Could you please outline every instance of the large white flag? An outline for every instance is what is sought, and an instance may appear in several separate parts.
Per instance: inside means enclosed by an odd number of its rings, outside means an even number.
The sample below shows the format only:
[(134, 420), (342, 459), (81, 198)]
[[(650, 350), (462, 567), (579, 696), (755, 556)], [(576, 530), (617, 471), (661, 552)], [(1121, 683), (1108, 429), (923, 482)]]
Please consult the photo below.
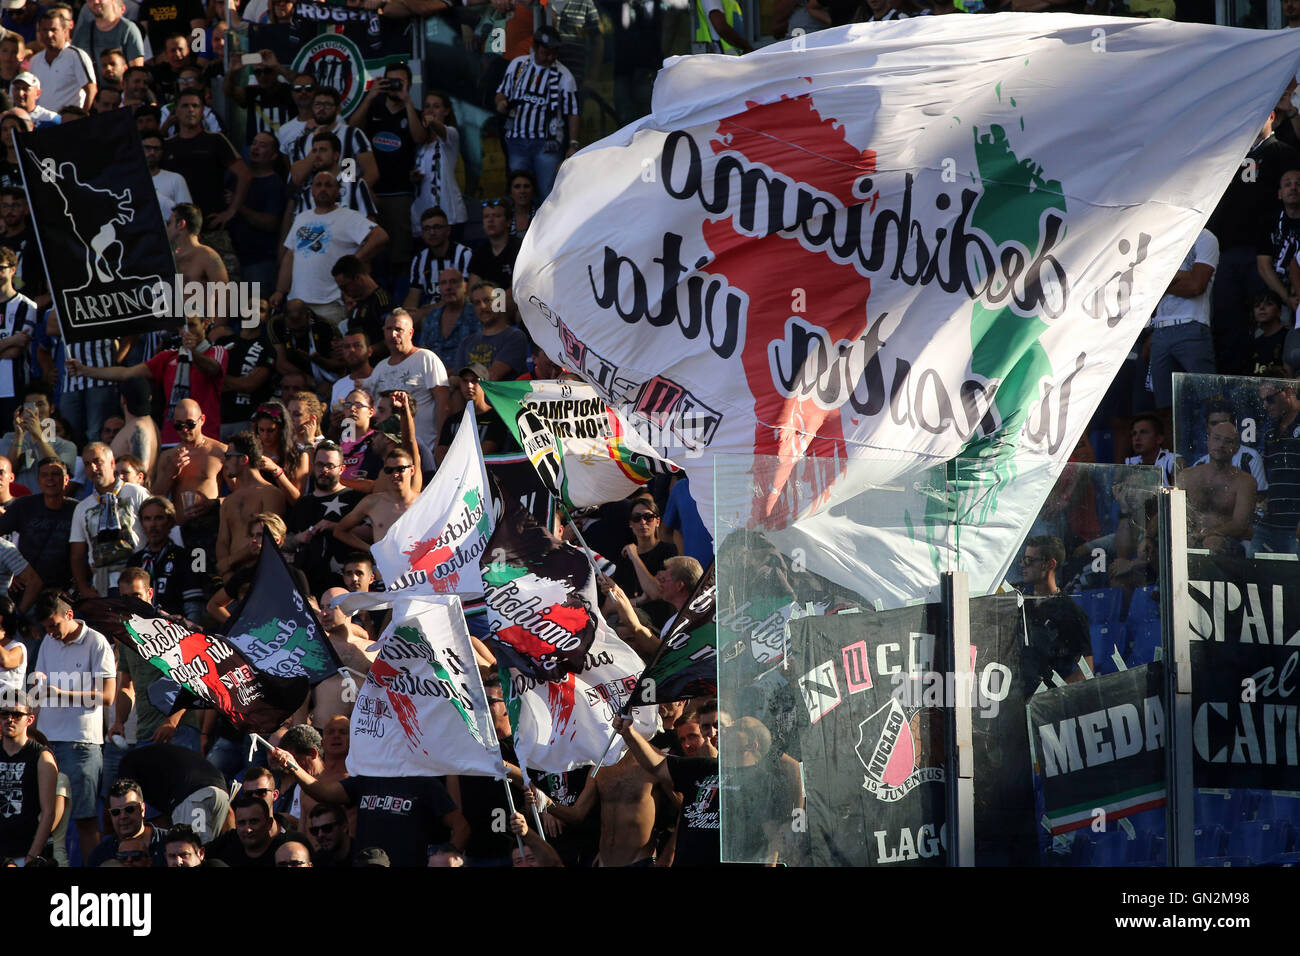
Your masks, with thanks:
[[(520, 762), (533, 770), (556, 773), (596, 763), (609, 744), (613, 731), (610, 723), (634, 692), (644, 663), (601, 618), (598, 622), (597, 633), (581, 671), (568, 673), (561, 681), (540, 681), (510, 669), (507, 702), (514, 728), (513, 745)], [(657, 732), (657, 707), (645, 706), (632, 709), (637, 730), (648, 739)], [(604, 764), (611, 764), (620, 757), (626, 745), (619, 737), (608, 751)]]
[(493, 530), (493, 512), (472, 403), (469, 406), (444, 459), (432, 479), (413, 504), (370, 549), (387, 588), (394, 595), (444, 594), (483, 595), (480, 560)]
[[(675, 59), (656, 79), (652, 115), (566, 160), (554, 191), (525, 237), (513, 284), (533, 338), (701, 480), (691, 482), (705, 523), (776, 531), (806, 548), (808, 567), (859, 588), (869, 574), (868, 596), (889, 605), (933, 595), (942, 569), (966, 567), (977, 593), (996, 584), (1111, 380), (1235, 171), (1264, 121), (1300, 62), (1300, 49), (1288, 33), (1057, 14), (922, 18), (820, 31), (742, 58), (703, 56)], [(858, 537), (827, 509), (879, 485), (891, 488), (883, 511), (865, 503)], [(980, 463), (924, 476), (924, 469), (962, 457)], [(715, 479), (712, 465), (723, 456), (733, 480)]]
[(502, 760), (481, 678), (458, 596), (397, 599), (391, 622), (381, 638), (379, 653), (362, 685), (351, 718), (351, 740), (346, 766), (352, 775), (415, 776), (454, 774), (502, 776)]

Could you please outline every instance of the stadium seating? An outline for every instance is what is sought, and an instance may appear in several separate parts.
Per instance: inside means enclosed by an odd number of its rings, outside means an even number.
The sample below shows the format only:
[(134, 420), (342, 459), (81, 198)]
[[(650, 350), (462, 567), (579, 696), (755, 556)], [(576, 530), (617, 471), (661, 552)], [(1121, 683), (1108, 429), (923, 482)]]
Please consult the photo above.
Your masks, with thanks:
[(1120, 588), (1107, 587), (1078, 592), (1070, 595), (1087, 614), (1091, 627), (1110, 627), (1118, 629), (1122, 619), (1124, 591)]
[(1195, 851), (1195, 856), (1197, 860), (1222, 856), (1226, 847), (1226, 840), (1223, 827), (1217, 824), (1211, 824), (1194, 827)]
[(1098, 675), (1116, 672), (1117, 668), (1113, 660), (1113, 655), (1125, 642), (1125, 633), (1121, 626), (1094, 625), (1090, 627), (1091, 644), (1093, 656), (1093, 672)]
[(1251, 859), (1247, 857), (1217, 857), (1198, 859), (1197, 865), (1203, 867), (1249, 867), (1253, 865)]
[(1195, 801), (1195, 822), (1197, 826), (1216, 824), (1230, 831), (1237, 823), (1253, 819), (1259, 796), (1259, 791), (1241, 790), (1219, 791), (1197, 790)]
[(1226, 854), (1230, 856), (1245, 856), (1256, 862), (1263, 862), (1290, 850), (1292, 831), (1290, 824), (1284, 821), (1274, 821), (1256, 820), (1236, 824), (1228, 836)]
[(1128, 649), (1124, 657), (1126, 664), (1131, 667), (1135, 667), (1152, 662), (1156, 656), (1156, 651), (1162, 646), (1160, 621), (1142, 621), (1136, 624), (1130, 619), (1126, 629), (1130, 639)]
[(1157, 588), (1153, 586), (1144, 586), (1134, 590), (1126, 616), (1126, 620), (1130, 626), (1150, 622), (1159, 622), (1160, 618), (1159, 606), (1156, 597)]

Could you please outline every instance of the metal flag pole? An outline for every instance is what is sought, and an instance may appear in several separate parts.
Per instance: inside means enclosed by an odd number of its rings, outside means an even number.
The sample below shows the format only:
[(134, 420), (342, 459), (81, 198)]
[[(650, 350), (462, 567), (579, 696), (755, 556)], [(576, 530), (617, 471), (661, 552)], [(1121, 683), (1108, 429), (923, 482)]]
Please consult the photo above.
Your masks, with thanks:
[[(504, 757), (502, 761), (503, 781), (507, 798), (507, 802), (511, 818), (515, 815), (516, 810), (512, 794), (510, 790), (510, 781), (505, 769)], [(516, 838), (517, 844), (522, 856), (524, 852), (524, 845), (522, 836), (515, 834)]]
[[(542, 825), (540, 814), (535, 803), (530, 803), (530, 807), (535, 824), (539, 833), (545, 836), (545, 831)], [(523, 759), (519, 758), (518, 760), (522, 778), (526, 789), (531, 788), (532, 784), (529, 778), (529, 773), (526, 763)]]

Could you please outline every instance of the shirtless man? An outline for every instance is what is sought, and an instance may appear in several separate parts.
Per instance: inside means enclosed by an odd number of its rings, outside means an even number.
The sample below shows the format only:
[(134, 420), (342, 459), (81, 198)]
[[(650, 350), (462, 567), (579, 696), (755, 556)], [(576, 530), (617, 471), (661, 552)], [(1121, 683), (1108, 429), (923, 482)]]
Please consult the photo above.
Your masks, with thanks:
[[(227, 445), (203, 434), (205, 418), (198, 403), (192, 399), (185, 399), (177, 403), (174, 418), (175, 426), (181, 439), (179, 444), (162, 452), (159, 458), (153, 488), (154, 493), (170, 498), (176, 506), (178, 524), (182, 525), (202, 518), (218, 506), (220, 496), (217, 479), (222, 470)], [(187, 506), (186, 492), (195, 495)], [(183, 427), (185, 422), (195, 422), (192, 428)]]
[(1257, 481), (1247, 472), (1231, 464), (1239, 446), (1237, 428), (1230, 422), (1222, 422), (1211, 426), (1208, 436), (1209, 461), (1189, 469), (1181, 475), (1179, 483), (1187, 492), (1189, 545), (1218, 552), (1236, 550), (1236, 543), (1253, 537), (1252, 525), (1257, 495)]
[(173, 209), (166, 223), (167, 235), (173, 247), (176, 266), (186, 281), (205, 282), (228, 282), (228, 272), (219, 254), (212, 248), (202, 244), (198, 240), (203, 220), (202, 212), (192, 203), (178, 203)]
[(160, 446), (160, 436), (158, 428), (152, 417), (149, 384), (141, 379), (131, 379), (120, 384), (121, 402), (125, 425), (112, 439), (110, 447), (117, 461), (131, 454), (141, 461), (147, 482), (152, 484)]
[(373, 644), (368, 633), (360, 626), (351, 621), (346, 613), (331, 607), (333, 601), (349, 592), (342, 588), (331, 588), (321, 595), (322, 615), (330, 642), (343, 665), (348, 669), (353, 689), (346, 690), (347, 684), (341, 675), (333, 675), (312, 688), (310, 703), (310, 721), (313, 726), (323, 729), (336, 715), (346, 717), (351, 713), (359, 690), (377, 654), (368, 650)]
[[(361, 539), (352, 531), (368, 520), (373, 532), (373, 541), (380, 541), (389, 529), (414, 502), (419, 494), (414, 485), (412, 457), (403, 449), (393, 449), (384, 458), (384, 476), (387, 480), (387, 490), (372, 492), (334, 527), (333, 532), (336, 539), (355, 550), (368, 551), (371, 543)], [(377, 483), (377, 487), (384, 487), (382, 483)]]
[(244, 431), (232, 437), (224, 454), (223, 476), (234, 491), (222, 502), (216, 551), (218, 573), (226, 577), (237, 566), (245, 562), (254, 553), (249, 542), (241, 533), (255, 515), (263, 513), (284, 514), (288, 505), (284, 493), (263, 478), (259, 469), (262, 457), (262, 443), (252, 432)]
[(655, 855), (653, 836), (657, 800), (667, 800), (663, 791), (655, 788), (655, 777), (640, 766), (629, 751), (616, 764), (602, 768), (598, 774), (590, 776), (578, 800), (570, 808), (549, 800), (537, 790), (530, 791), (525, 799), (542, 805), (544, 812), (565, 825), (576, 825), (582, 822), (599, 802), (600, 809), (599, 865), (607, 867), (648, 866), (653, 864)]

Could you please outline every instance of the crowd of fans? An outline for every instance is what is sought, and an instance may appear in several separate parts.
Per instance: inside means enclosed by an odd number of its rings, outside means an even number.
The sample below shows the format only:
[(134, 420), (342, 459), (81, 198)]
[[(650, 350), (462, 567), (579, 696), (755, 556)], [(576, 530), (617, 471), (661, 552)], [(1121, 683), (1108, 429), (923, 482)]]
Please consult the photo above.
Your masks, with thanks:
[[(350, 701), (341, 680), (321, 683), (260, 756), (212, 710), (161, 711), (148, 692), (160, 673), (76, 618), (77, 600), (124, 593), (220, 632), (246, 599), (266, 529), (291, 561), (342, 661), (358, 675), (369, 669), (385, 616), (332, 609), (338, 594), (382, 588), (369, 550), (433, 476), (471, 402), (485, 454), (519, 451), (477, 383), (564, 375), (530, 342), (509, 290), (520, 243), (565, 158), (581, 146), (587, 104), (622, 123), (646, 108), (649, 72), (688, 35), (692, 49), (742, 53), (758, 39), (735, 0), (694, 0), (694, 5), (564, 2), (450, 5), (446, 0), (315, 2), (90, 0), (83, 6), (4, 0), (0, 41), (0, 316), (0, 688), (0, 855), (20, 864), (171, 866), (524, 865), (688, 865), (718, 861), (718, 727), (728, 728), (758, 760), (774, 749), (765, 727), (747, 716), (733, 722), (709, 699), (661, 705), (662, 733), (648, 742), (619, 720), (628, 755), (590, 780), (586, 769), (525, 781), (511, 765), (516, 813), (508, 815), (501, 783), (477, 778), (372, 778), (347, 776)], [(1263, 386), (1259, 452), (1239, 447), (1237, 411), (1208, 424), (1208, 461), (1178, 474), (1168, 443), (1172, 370), (1289, 376), (1300, 347), (1289, 335), (1300, 296), (1295, 255), (1300, 229), (1300, 117), (1288, 95), (1271, 115), (1211, 224), (1189, 255), (1094, 424), (1115, 431), (1114, 461), (1159, 465), (1193, 491), (1196, 533), (1208, 540), (1293, 550), (1300, 513), (1300, 466), (1300, 403), (1289, 383)], [(120, 109), (134, 116), (180, 274), (188, 281), (259, 289), (248, 316), (201, 309), (181, 330), (70, 344), (61, 338), (10, 134)], [(575, 517), (587, 543), (616, 567), (603, 589), (606, 615), (647, 660), (714, 555), (684, 475)], [(381, 38), (437, 26), (471, 62), (425, 62), (418, 74), (396, 57), (345, 116), (343, 80), (290, 67), (317, 9)], [(781, 1), (763, 31), (782, 37), (851, 21), (976, 12), (983, 3)], [(456, 108), (475, 114), (474, 141), (497, 138), (506, 168), (495, 184), (463, 138)], [(484, 679), (508, 760), (511, 732), (498, 677), (489, 666)], [(1173, 1), (1132, 0), (1097, 13), (1173, 13)], [(606, 75), (613, 60), (613, 107), (591, 78)], [(1147, 532), (1145, 511), (1130, 543), (1136, 555)], [(1010, 9), (1048, 8), (1047, 2), (1011, 0)], [(82, 676), (77, 688), (55, 682), (54, 674)]]

